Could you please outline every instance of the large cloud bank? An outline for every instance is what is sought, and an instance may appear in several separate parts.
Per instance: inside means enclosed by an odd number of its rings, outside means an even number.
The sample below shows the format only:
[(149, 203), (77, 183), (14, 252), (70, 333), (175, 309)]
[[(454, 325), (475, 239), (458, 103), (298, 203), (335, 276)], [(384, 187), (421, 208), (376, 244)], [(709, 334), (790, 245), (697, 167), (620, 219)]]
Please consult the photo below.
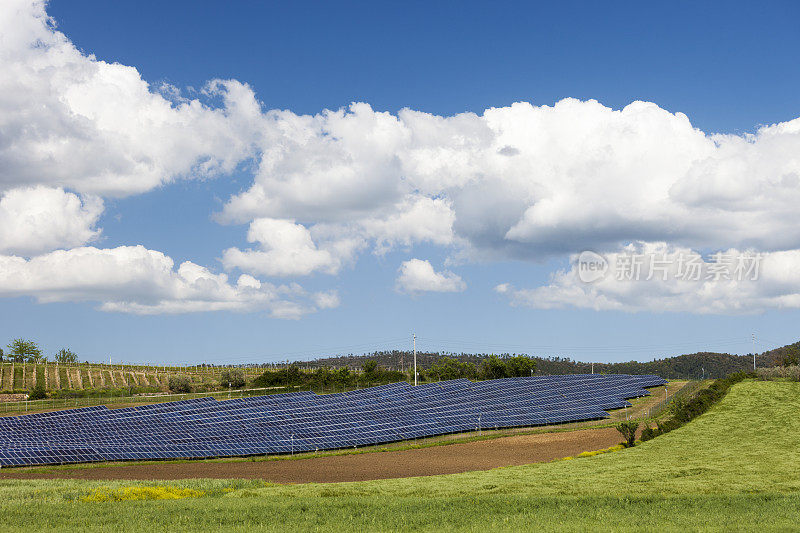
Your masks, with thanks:
[[(733, 288), (713, 279), (700, 301), (694, 289), (676, 289), (667, 284), (581, 284), (570, 269), (556, 273), (548, 286), (528, 289), (499, 285), (513, 303), (535, 307), (574, 306), (602, 309), (663, 310), (722, 313), (800, 306), (798, 286), (764, 280), (800, 278), (800, 227), (795, 210), (800, 201), (800, 119), (766, 126), (749, 135), (710, 134), (694, 128), (685, 114), (669, 112), (652, 103), (636, 102), (616, 111), (594, 101), (565, 99), (551, 106), (526, 103), (445, 117), (405, 109), (396, 114), (375, 111), (365, 102), (311, 116), (265, 109), (248, 85), (234, 80), (211, 80), (202, 93), (189, 98), (173, 87), (152, 87), (132, 67), (104, 62), (78, 51), (52, 24), (41, 1), (8, 0), (0, 10), (0, 146), (0, 250), (15, 276), (0, 276), (0, 294), (28, 294), (45, 301), (60, 299), (99, 301), (102, 309), (138, 312), (175, 312), (208, 309), (269, 309), (280, 315), (280, 288), (254, 276), (286, 278), (337, 274), (367, 252), (378, 254), (423, 244), (442, 248), (455, 265), (462, 261), (540, 260), (567, 256), (586, 249), (613, 255), (632, 245), (644, 248), (693, 251), (748, 250), (766, 253), (762, 280)], [(58, 289), (42, 290), (33, 282), (10, 287), (18, 275), (48, 271), (41, 264), (65, 253), (103, 257), (111, 254), (126, 265), (142, 263), (128, 252), (85, 247), (97, 239), (104, 198), (135, 195), (177, 180), (225, 176), (247, 161), (254, 169), (251, 185), (228, 200), (215, 218), (219, 223), (247, 225), (248, 248), (230, 247), (220, 252), (222, 269), (239, 277), (235, 285), (206, 267), (197, 281), (175, 270), (162, 253), (158, 269), (168, 290), (150, 291), (148, 301), (132, 297), (124, 284), (89, 286), (65, 275)], [(409, 293), (464, 290), (464, 282), (453, 272), (437, 273), (426, 260), (412, 259), (401, 266), (398, 287)], [(336, 305), (333, 293), (308, 294), (291, 282), (300, 309), (308, 311)]]

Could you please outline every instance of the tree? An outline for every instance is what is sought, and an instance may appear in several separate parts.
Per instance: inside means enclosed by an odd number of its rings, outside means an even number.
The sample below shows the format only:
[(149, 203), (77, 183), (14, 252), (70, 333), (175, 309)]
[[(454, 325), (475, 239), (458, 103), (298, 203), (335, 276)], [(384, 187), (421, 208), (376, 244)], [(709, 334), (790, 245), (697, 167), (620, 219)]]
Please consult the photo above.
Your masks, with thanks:
[(484, 379), (496, 379), (508, 377), (508, 368), (504, 361), (495, 355), (491, 355), (481, 363), (481, 377)]
[(627, 440), (622, 444), (626, 447), (633, 447), (635, 444), (636, 436), (636, 432), (639, 426), (639, 422), (632, 420), (628, 420), (622, 422), (615, 427), (623, 436)]
[(0, 348), (0, 362), (1, 364), (4, 360), (4, 353), (2, 348)]
[(800, 364), (800, 350), (796, 344), (785, 347), (781, 363), (781, 366), (787, 366), (796, 365)]
[(171, 392), (176, 393), (188, 393), (192, 392), (193, 388), (192, 381), (188, 376), (184, 375), (171, 375), (168, 380), (168, 387)]
[(299, 366), (293, 363), (286, 369), (279, 372), (283, 373), (280, 385), (285, 385), (290, 386), (299, 385), (303, 383), (303, 374)]
[(288, 367), (280, 369), (275, 371), (267, 370), (254, 380), (252, 384), (255, 387), (267, 387), (280, 386), (285, 387), (295, 385), (300, 385), (304, 383), (304, 375), (296, 364), (293, 364)]
[(78, 359), (77, 355), (68, 348), (61, 348), (55, 355), (55, 361), (59, 363), (77, 363)]
[(455, 359), (448, 357), (443, 357), (429, 368), (425, 373), (429, 376), (441, 380), (449, 380), (463, 378), (475, 378), (477, 374), (474, 363), (463, 363)]
[(349, 367), (341, 367), (336, 373), (336, 379), (341, 385), (346, 386), (351, 378), (351, 373)]
[(19, 338), (14, 340), (8, 345), (9, 351), (9, 356), (13, 362), (21, 362), (38, 363), (43, 359), (41, 350), (35, 342)]
[(378, 363), (374, 360), (370, 359), (365, 361), (362, 367), (363, 373), (366, 376), (372, 378), (377, 375), (378, 371)]
[(330, 385), (333, 380), (333, 375), (328, 367), (319, 367), (314, 371), (313, 378), (317, 385), (324, 387)]
[(519, 377), (530, 376), (535, 373), (537, 364), (535, 360), (527, 356), (520, 355), (509, 358), (506, 361), (509, 377)]
[(246, 377), (244, 371), (238, 368), (236, 369), (226, 369), (221, 373), (220, 382), (223, 387), (240, 388), (246, 386)]

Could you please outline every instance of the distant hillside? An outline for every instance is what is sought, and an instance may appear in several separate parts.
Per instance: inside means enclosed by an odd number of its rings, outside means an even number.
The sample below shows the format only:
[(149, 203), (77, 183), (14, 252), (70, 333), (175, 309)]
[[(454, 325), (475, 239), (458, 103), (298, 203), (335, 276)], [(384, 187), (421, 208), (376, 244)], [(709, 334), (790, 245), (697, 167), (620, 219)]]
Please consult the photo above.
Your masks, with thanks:
[[(725, 353), (699, 352), (645, 362), (594, 363), (594, 373), (654, 374), (671, 379), (694, 379), (723, 377), (733, 372), (752, 370), (753, 364), (752, 354), (739, 356)], [(381, 366), (388, 369), (403, 369), (407, 372), (413, 364), (413, 352), (393, 350), (360, 355), (351, 355), (318, 359), (304, 364), (313, 367), (317, 366), (360, 368), (368, 358), (374, 360)], [(537, 375), (556, 375), (580, 373), (591, 373), (593, 364), (564, 358), (551, 358), (533, 357), (537, 362)], [(417, 352), (417, 366), (426, 369), (444, 357), (448, 357), (464, 362), (479, 363), (490, 354), (432, 352)], [(756, 363), (758, 367), (774, 366), (780, 363), (784, 353), (791, 347), (800, 347), (800, 342), (756, 355)], [(503, 357), (528, 354), (495, 354)]]

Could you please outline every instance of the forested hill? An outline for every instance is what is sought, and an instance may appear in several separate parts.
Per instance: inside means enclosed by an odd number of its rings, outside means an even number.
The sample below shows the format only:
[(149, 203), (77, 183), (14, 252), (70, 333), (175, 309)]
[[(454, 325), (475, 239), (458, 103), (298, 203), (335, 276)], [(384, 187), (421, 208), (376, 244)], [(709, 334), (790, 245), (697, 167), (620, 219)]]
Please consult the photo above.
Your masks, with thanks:
[[(699, 352), (645, 362), (594, 363), (594, 373), (655, 374), (668, 379), (698, 379), (704, 376), (714, 378), (723, 377), (733, 372), (752, 370), (753, 366), (752, 354), (741, 356), (723, 353)], [(380, 351), (362, 355), (353, 355), (325, 358), (309, 362), (310, 366), (348, 367), (355, 369), (361, 368), (366, 360), (372, 359), (385, 369), (401, 369), (408, 371), (413, 364), (413, 355), (411, 351)], [(544, 358), (533, 356), (537, 363), (537, 375), (555, 375), (581, 373), (591, 373), (592, 363), (576, 361), (566, 358)], [(490, 354), (453, 353), (439, 352), (417, 352), (417, 363), (419, 368), (425, 369), (445, 357), (478, 364)], [(800, 349), (800, 342), (756, 355), (756, 363), (758, 367), (775, 366), (780, 364), (787, 353)], [(501, 357), (526, 354), (495, 354)]]
[[(645, 362), (636, 361), (613, 363), (594, 363), (594, 373), (651, 374), (655, 374), (668, 379), (699, 379), (703, 377), (710, 377), (714, 378), (723, 377), (734, 372), (752, 370), (753, 366), (752, 354), (743, 356), (729, 354), (708, 352), (699, 352)], [(545, 359), (537, 358), (537, 373), (546, 374), (591, 373), (591, 363), (572, 361), (568, 359)], [(769, 356), (763, 354), (756, 357), (758, 366), (774, 366)]]

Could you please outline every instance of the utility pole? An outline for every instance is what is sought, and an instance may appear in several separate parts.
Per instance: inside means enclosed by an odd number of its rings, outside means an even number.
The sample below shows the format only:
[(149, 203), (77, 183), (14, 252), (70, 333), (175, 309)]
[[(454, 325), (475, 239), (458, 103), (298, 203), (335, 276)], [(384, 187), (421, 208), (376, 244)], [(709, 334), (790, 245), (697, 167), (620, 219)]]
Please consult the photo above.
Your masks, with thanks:
[(753, 369), (755, 372), (756, 368), (756, 355), (755, 338), (755, 334), (753, 333), (750, 335), (752, 336), (753, 350)]
[(417, 367), (416, 346), (416, 336), (414, 332), (412, 335), (413, 350), (414, 364), (414, 386), (417, 386)]
[(592, 361), (591, 366), (591, 374), (593, 375), (594, 373), (593, 368), (594, 364)]

